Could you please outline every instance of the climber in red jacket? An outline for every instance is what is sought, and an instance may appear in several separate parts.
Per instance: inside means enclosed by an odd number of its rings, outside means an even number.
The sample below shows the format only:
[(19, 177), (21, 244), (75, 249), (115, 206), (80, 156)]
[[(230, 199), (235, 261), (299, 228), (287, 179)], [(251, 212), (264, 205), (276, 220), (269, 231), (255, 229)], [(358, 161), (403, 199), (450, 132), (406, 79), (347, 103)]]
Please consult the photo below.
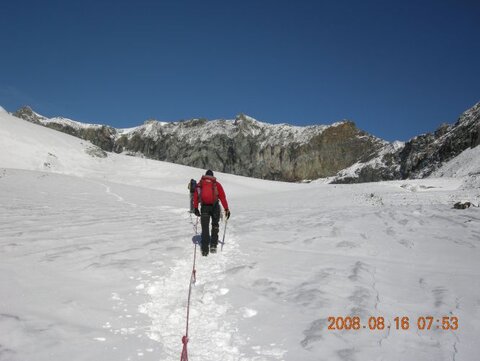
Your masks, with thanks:
[[(212, 253), (216, 253), (218, 242), (220, 211), (219, 199), (225, 211), (225, 216), (228, 221), (230, 213), (225, 193), (222, 186), (213, 175), (213, 171), (207, 169), (206, 173), (197, 184), (194, 195), (194, 212), (197, 217), (201, 217), (202, 237), (201, 248), (203, 256), (207, 256), (209, 252)], [(210, 221), (210, 217), (212, 220), (212, 225), (211, 238), (209, 229)], [(201, 213), (198, 208), (199, 201), (201, 204)]]

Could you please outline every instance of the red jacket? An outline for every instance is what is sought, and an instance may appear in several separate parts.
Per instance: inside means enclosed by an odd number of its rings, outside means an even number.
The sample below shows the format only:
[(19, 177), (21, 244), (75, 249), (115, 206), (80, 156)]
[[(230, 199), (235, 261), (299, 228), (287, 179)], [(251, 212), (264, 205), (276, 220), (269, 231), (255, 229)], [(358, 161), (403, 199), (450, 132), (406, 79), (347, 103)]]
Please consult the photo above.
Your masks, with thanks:
[[(215, 177), (207, 176), (203, 176), (202, 178), (206, 178), (215, 181), (216, 186), (218, 194), (218, 198), (221, 202), (224, 209), (227, 210), (229, 209), (228, 204), (224, 190), (221, 184), (217, 181)], [(198, 205), (200, 201), (199, 196), (201, 192), (202, 183), (202, 179), (197, 183), (197, 184), (194, 195), (194, 208), (198, 208)]]

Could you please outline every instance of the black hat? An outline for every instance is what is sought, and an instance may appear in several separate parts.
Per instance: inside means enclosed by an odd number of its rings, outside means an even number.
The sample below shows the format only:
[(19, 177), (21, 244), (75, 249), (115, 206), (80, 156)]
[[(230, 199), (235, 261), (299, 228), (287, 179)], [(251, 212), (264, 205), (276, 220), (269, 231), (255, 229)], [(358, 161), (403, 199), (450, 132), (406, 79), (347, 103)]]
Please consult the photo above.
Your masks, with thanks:
[(210, 169), (206, 171), (206, 175), (209, 176), (213, 176), (214, 175), (212, 169), (211, 171)]

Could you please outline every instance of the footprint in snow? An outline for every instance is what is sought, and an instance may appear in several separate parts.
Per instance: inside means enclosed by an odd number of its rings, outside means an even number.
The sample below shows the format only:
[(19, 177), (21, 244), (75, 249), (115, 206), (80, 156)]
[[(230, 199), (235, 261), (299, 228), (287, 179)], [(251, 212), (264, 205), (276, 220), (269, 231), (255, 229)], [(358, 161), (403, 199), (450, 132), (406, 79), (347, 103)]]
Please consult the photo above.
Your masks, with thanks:
[(247, 308), (243, 308), (242, 313), (244, 318), (249, 318), (253, 317), (257, 315), (258, 311), (257, 311), (253, 309)]
[(229, 289), (227, 288), (221, 288), (218, 292), (219, 294), (223, 296), (224, 295), (226, 295), (229, 291)]
[(348, 241), (343, 241), (336, 244), (337, 249), (338, 248), (353, 248), (357, 247), (356, 244), (353, 243)]

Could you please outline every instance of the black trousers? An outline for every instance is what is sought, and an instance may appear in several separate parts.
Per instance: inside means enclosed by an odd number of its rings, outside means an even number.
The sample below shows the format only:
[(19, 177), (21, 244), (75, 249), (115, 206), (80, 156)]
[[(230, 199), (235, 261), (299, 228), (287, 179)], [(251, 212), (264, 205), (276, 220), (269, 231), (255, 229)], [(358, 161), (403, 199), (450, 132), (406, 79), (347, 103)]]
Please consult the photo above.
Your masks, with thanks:
[[(220, 206), (218, 202), (213, 205), (201, 205), (201, 216), (202, 238), (202, 250), (207, 250), (211, 247), (217, 247), (218, 241), (219, 226), (220, 214)], [(210, 217), (212, 221), (212, 226), (211, 237), (209, 228), (210, 224)]]

